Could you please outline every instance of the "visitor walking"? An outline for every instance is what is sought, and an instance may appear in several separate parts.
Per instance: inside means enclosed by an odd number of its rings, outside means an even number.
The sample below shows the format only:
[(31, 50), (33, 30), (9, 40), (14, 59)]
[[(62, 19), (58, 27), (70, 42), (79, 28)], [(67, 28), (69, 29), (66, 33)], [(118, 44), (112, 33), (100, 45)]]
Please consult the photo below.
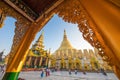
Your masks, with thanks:
[(46, 67), (45, 72), (46, 78), (48, 76), (48, 72)]
[(41, 78), (43, 78), (44, 74), (44, 70), (42, 70), (41, 74)]
[(87, 72), (83, 71), (83, 74), (86, 75), (86, 73)]
[(75, 73), (77, 76), (77, 69), (75, 69)]
[(48, 69), (48, 76), (50, 76), (50, 69)]
[(71, 75), (72, 74), (70, 68), (69, 71), (69, 75)]
[(49, 76), (49, 69), (47, 67), (46, 72), (46, 77)]
[(3, 65), (2, 64), (1, 69), (2, 75), (5, 71), (5, 66)]
[(103, 68), (101, 68), (101, 73), (102, 71), (103, 75), (107, 76), (107, 74)]

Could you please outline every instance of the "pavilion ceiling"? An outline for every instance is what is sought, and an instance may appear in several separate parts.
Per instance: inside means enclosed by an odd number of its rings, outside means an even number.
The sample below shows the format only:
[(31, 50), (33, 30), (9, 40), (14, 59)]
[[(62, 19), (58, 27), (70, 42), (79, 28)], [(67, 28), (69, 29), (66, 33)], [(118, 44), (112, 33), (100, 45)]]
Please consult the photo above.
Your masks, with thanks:
[(64, 0), (3, 0), (17, 11), (27, 18), (28, 19), (33, 22), (35, 21), (48, 10), (52, 7), (53, 7), (53, 4), (54, 6), (57, 2), (62, 1)]
[(38, 14), (42, 13), (43, 12), (53, 5), (54, 3), (58, 1), (59, 0), (22, 0), (25, 4), (29, 6), (32, 10)]

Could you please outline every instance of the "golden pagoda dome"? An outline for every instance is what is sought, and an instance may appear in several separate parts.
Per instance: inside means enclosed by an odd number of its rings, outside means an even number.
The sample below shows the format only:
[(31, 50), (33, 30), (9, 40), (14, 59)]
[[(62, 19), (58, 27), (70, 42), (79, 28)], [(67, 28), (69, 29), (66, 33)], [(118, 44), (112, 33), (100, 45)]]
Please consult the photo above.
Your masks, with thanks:
[(64, 35), (63, 40), (59, 48), (57, 49), (59, 50), (63, 50), (74, 49), (67, 38), (66, 31), (65, 29), (64, 31)]

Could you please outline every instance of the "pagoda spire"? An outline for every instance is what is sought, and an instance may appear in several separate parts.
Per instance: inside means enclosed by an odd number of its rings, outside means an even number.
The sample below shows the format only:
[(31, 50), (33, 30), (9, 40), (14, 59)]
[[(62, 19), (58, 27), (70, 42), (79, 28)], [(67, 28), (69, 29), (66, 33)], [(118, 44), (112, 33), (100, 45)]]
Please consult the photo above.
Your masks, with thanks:
[(44, 44), (44, 32), (43, 30), (40, 36), (36, 42), (33, 46), (33, 48), (38, 48), (41, 49), (39, 48), (43, 49), (44, 47), (43, 42)]
[(64, 28), (64, 38), (67, 38), (66, 31)]
[(66, 30), (64, 28), (64, 34), (63, 41), (67, 41), (69, 43), (68, 39), (67, 38)]
[(43, 30), (40, 36), (37, 41), (37, 42), (41, 42), (42, 41), (43, 43), (44, 37), (44, 32)]
[(67, 38), (66, 30), (64, 30), (64, 33), (63, 40), (58, 50), (69, 49), (74, 49)]

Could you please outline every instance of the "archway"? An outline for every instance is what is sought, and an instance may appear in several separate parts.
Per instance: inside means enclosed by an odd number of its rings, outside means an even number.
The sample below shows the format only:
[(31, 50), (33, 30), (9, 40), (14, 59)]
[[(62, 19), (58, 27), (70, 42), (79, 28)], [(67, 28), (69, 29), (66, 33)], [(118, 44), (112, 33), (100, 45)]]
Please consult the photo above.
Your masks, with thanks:
[[(5, 62), (5, 65), (7, 62), (6, 62), (5, 58), (7, 58), (11, 48), (12, 42), (13, 41), (13, 36), (14, 36), (14, 29), (15, 29), (14, 24), (16, 20), (14, 18), (11, 17), (6, 17), (5, 21), (4, 22), (3, 25), (5, 26), (1, 29), (1, 31), (0, 31), (0, 37), (1, 39), (0, 39), (0, 44), (1, 44), (0, 50), (2, 50), (0, 52), (4, 54), (2, 55), (2, 60), (3, 60), (3, 62)], [(9, 22), (11, 20), (12, 22)], [(7, 24), (7, 23), (9, 23)], [(1, 52), (2, 51), (2, 52)], [(1, 61), (1, 60), (0, 61)]]
[[(21, 17), (17, 17), (15, 18), (19, 21), (15, 24), (20, 27), (18, 28), (17, 26), (16, 31), (20, 32), (17, 34), (16, 32), (15, 36), (17, 35), (16, 39), (17, 38), (19, 38), (19, 41), (14, 43), (13, 42), (13, 46), (16, 46), (16, 48), (13, 48), (10, 53), (13, 59), (11, 60), (9, 60), (8, 69), (7, 67), (8, 74), (5, 75), (5, 78), (12, 70), (12, 72), (16, 71), (18, 72), (20, 71), (24, 61), (22, 58), (24, 56), (25, 59), (26, 55), (26, 51), (30, 45), (30, 44), (34, 38), (34, 37), (36, 34), (47, 22), (52, 17), (53, 13), (57, 13), (60, 16), (66, 21), (79, 24), (80, 31), (83, 33), (83, 37), (93, 46), (99, 49), (99, 53), (103, 58), (105, 60), (109, 62), (109, 64), (113, 66), (115, 70), (115, 71), (119, 78), (120, 69), (119, 64), (120, 64), (119, 53), (120, 52), (119, 47), (119, 38), (116, 36), (119, 32), (119, 28), (120, 22), (119, 24), (120, 19), (119, 14), (120, 13), (119, 8), (114, 1), (112, 3), (110, 0), (108, 1), (101, 0), (97, 1), (93, 0), (91, 1), (87, 0), (73, 0), (75, 1), (69, 0), (65, 0), (67, 1), (63, 1), (63, 3), (55, 8), (55, 9), (50, 12), (45, 14), (44, 17), (42, 17), (38, 20), (32, 23), (32, 24), (22, 16), (20, 14), (19, 16)], [(9, 15), (15, 16), (19, 14), (20, 13), (15, 12), (12, 8), (9, 8), (9, 6), (2, 2), (1, 3), (2, 9), (4, 13), (7, 12), (6, 14)], [(98, 7), (94, 8), (93, 4), (97, 4), (97, 6)], [(102, 10), (102, 11), (101, 15), (98, 10)], [(108, 15), (104, 15), (107, 13), (109, 13)], [(21, 20), (21, 19), (25, 21), (24, 22), (22, 21)], [(109, 16), (112, 16), (110, 19)], [(115, 26), (116, 26), (116, 28), (112, 27)], [(19, 60), (16, 59), (19, 57)], [(14, 11), (13, 12), (13, 13), (10, 12)], [(81, 13), (81, 14), (79, 13), (80, 11)], [(73, 3), (72, 5), (70, 4)], [(70, 5), (69, 7), (67, 6)], [(25, 25), (20, 25), (23, 24)], [(112, 36), (113, 38), (110, 37)], [(114, 10), (111, 10), (112, 9)], [(66, 12), (63, 12), (64, 11)], [(29, 26), (31, 27), (28, 27)], [(34, 27), (35, 26), (37, 27)], [(10, 64), (12, 65), (9, 65)], [(17, 74), (16, 75), (17, 77)]]
[[(15, 26), (14, 28), (14, 25), (16, 24), (14, 24), (16, 20), (14, 18), (10, 17), (6, 17), (4, 23), (3, 22), (4, 27), (0, 30), (0, 45), (1, 43), (0, 48), (0, 58), (1, 56), (0, 60), (1, 58), (0, 63), (0, 74), (2, 71), (1, 77), (3, 77), (5, 70), (5, 69), (7, 65), (8, 57), (9, 57), (8, 54), (9, 54), (12, 47), (11, 47), (14, 35)], [(11, 20), (13, 22), (8, 22)]]

